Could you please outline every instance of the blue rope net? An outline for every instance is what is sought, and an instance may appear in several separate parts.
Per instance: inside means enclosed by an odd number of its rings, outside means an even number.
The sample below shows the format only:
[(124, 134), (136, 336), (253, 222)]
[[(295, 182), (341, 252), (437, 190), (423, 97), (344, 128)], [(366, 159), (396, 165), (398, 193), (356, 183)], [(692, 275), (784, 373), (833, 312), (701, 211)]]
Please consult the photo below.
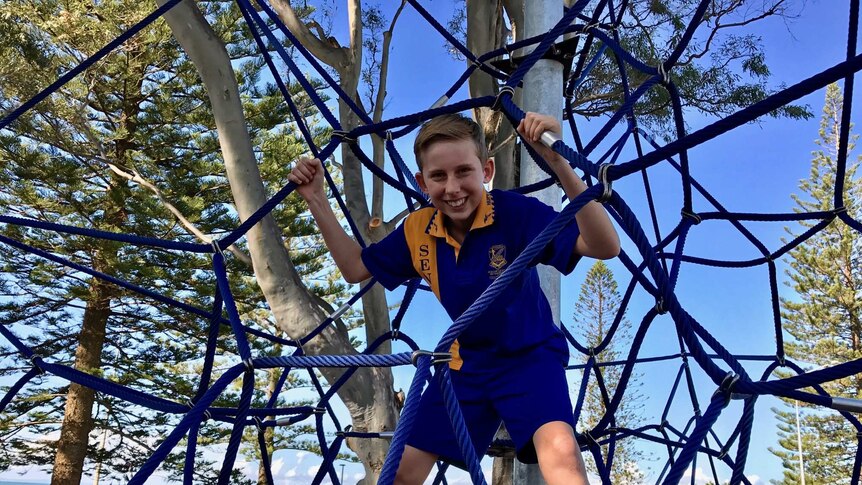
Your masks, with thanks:
[[(47, 373), (151, 410), (183, 417), (129, 483), (143, 484), (183, 438), (187, 438), (185, 481), (191, 484), (198, 430), (205, 419), (233, 425), (218, 483), (228, 483), (245, 428), (256, 426), (263, 464), (270, 465), (263, 434), (267, 428), (314, 420), (324, 461), (312, 483), (340, 482), (333, 463), (346, 439), (390, 437), (388, 433), (356, 432), (340, 425), (329, 401), (359, 367), (415, 365), (417, 369), (379, 483), (393, 481), (422, 390), (437, 374), (472, 481), (485, 483), (448, 377), (448, 368), (435, 352), (446, 352), (458, 336), (568, 223), (585, 203), (599, 197), (637, 250), (619, 257), (631, 276), (620, 311), (602, 343), (589, 349), (566, 331), (571, 347), (585, 356), (586, 364), (572, 367), (583, 371), (576, 411), (583, 407), (586, 386), (593, 375), (605, 395), (607, 414), (592, 428), (578, 435), (581, 448), (592, 453), (603, 483), (609, 483), (615, 443), (623, 439), (644, 439), (667, 447), (667, 457), (658, 482), (675, 485), (699, 455), (709, 462), (716, 482), (715, 464), (722, 463), (732, 471), (731, 483), (750, 483), (744, 474), (756, 402), (760, 395), (774, 395), (837, 409), (862, 436), (862, 425), (849, 411), (860, 411), (862, 405), (830, 397), (819, 384), (862, 372), (860, 359), (808, 373), (785, 357), (778, 302), (776, 260), (836, 219), (859, 231), (862, 227), (844, 208), (843, 197), (854, 74), (862, 68), (862, 57), (856, 54), (858, 0), (851, 1), (846, 60), (690, 134), (685, 131), (680, 95), (674, 83), (674, 68), (711, 2), (703, 0), (691, 17), (689, 27), (670, 56), (657, 66), (645, 65), (620, 46), (613, 1), (600, 2), (590, 18), (583, 14), (589, 1), (583, 0), (566, 10), (557, 25), (546, 34), (479, 55), (469, 51), (414, 0), (408, 3), (471, 63), (434, 108), (374, 124), (287, 29), (267, 3), (236, 0), (313, 155), (328, 158), (340, 144), (375, 134), (384, 138), (395, 170), (391, 175), (374, 164), (356, 142), (350, 145), (365, 168), (402, 194), (409, 209), (426, 202), (393, 142), (438, 114), (494, 105), (515, 125), (525, 115), (511, 98), (526, 73), (564, 34), (579, 33), (587, 47), (571, 52), (577, 61), (565, 88), (566, 112), (577, 147), (558, 141), (552, 147), (585, 175), (592, 187), (570, 202), (510, 266), (444, 334), (433, 352), (374, 353), (385, 341), (398, 339), (417, 352), (416, 342), (398, 330), (410, 301), (423, 284), (410, 282), (392, 330), (357, 355), (304, 355), (302, 346), (330, 324), (373, 285), (365, 286), (310, 334), (297, 341), (280, 338), (242, 324), (231, 293), (222, 250), (237, 241), (296, 188), (292, 183), (283, 187), (252, 216), (213, 244), (197, 244), (108, 232), (2, 215), (0, 223), (151, 247), (210, 255), (219, 288), (212, 308), (198, 308), (1, 235), (0, 242), (210, 321), (205, 363), (197, 393), (182, 400), (165, 400), (55, 362), (36, 353), (6, 326), (0, 326), (0, 333), (30, 365), (0, 401), (1, 412), (34, 377)], [(845, 92), (833, 210), (813, 213), (773, 214), (729, 212), (690, 175), (688, 150), (841, 79)], [(682, 263), (731, 268), (764, 266), (768, 268), (775, 332), (775, 355), (732, 355), (680, 303), (674, 291)], [(616, 426), (614, 416), (637, 364), (679, 359), (679, 366), (665, 410), (657, 424), (631, 429)], [(573, 111), (573, 96), (600, 58), (613, 52), (626, 91), (622, 105), (592, 138), (582, 143)], [(761, 255), (746, 262), (693, 257), (685, 252), (685, 241), (695, 225), (708, 220), (728, 221)], [(265, 407), (251, 407), (255, 369), (283, 369), (277, 388), (281, 389), (291, 369), (305, 369), (320, 398), (316, 406), (276, 408), (277, 392)], [(679, 173), (683, 195), (681, 218), (666, 235), (660, 232), (645, 169), (664, 163)], [(272, 46), (336, 132), (327, 145), (318, 147), (276, 69), (266, 45)], [(671, 99), (678, 139), (662, 146), (638, 125), (634, 107), (652, 89), (664, 89)], [(636, 287), (654, 297), (656, 304), (640, 321), (625, 361), (599, 364), (594, 356), (611, 343)], [(271, 25), (293, 44), (298, 53), (365, 124), (346, 133), (273, 32)], [(171, 0), (30, 100), (0, 119), (0, 130), (126, 41), (179, 2)], [(612, 189), (613, 182), (639, 173), (645, 179), (655, 238), (650, 240), (621, 193)], [(746, 228), (745, 221), (812, 221), (811, 229), (776, 249), (769, 249)], [(654, 319), (669, 313), (679, 338), (678, 354), (646, 358), (639, 351)], [(444, 105), (478, 69), (499, 80), (501, 94)], [(239, 359), (212, 382), (216, 338), (221, 325), (229, 326)], [(669, 409), (685, 379), (693, 407), (692, 416), (682, 428), (668, 423)], [(294, 348), (289, 356), (255, 358), (249, 345), (248, 334)], [(711, 428), (734, 397), (742, 399), (734, 431), (723, 441)], [(692, 368), (700, 369), (714, 384), (716, 390), (703, 414), (693, 388)], [(532, 50), (510, 75), (496, 68), (489, 61), (522, 47)], [(212, 405), (232, 381), (242, 377), (242, 390), (237, 408), (223, 408)], [(620, 382), (612, 396), (602, 387), (602, 366), (621, 366)], [(326, 390), (312, 370), (323, 366), (349, 369)], [(621, 122), (626, 131), (603, 156), (594, 151)], [(649, 77), (635, 91), (629, 89), (626, 73), (633, 68)], [(359, 242), (364, 244), (331, 177), (326, 177)], [(761, 376), (751, 377), (742, 363), (748, 361), (768, 364)], [(624, 145), (635, 143), (638, 155), (630, 160), (619, 160)], [(324, 415), (331, 419), (337, 429), (333, 440), (323, 432)], [(782, 366), (798, 374), (792, 378), (773, 378), (773, 372)], [(862, 462), (857, 450), (851, 481), (858, 484)], [(440, 462), (434, 483), (446, 483), (447, 464)], [(693, 196), (696, 191), (712, 207), (695, 210)], [(528, 192), (552, 185), (550, 178), (519, 191)], [(595, 21), (600, 18), (611, 19), (606, 26)]]

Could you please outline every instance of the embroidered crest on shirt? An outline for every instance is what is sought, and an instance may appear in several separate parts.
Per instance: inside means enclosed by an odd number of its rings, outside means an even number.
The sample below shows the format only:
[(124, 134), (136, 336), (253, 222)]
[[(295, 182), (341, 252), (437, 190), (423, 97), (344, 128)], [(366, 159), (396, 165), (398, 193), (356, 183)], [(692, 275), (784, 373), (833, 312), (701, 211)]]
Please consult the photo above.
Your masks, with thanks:
[(490, 265), (489, 275), (492, 279), (496, 279), (503, 271), (508, 262), (506, 259), (506, 245), (493, 245), (489, 251), (489, 267)]

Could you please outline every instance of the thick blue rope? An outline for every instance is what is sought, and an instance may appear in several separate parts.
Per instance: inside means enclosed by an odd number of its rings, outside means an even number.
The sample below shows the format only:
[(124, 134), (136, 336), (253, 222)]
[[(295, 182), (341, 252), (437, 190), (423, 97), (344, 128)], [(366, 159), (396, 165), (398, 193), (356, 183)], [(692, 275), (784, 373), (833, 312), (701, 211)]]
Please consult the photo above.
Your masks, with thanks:
[[(831, 404), (831, 398), (818, 388), (819, 384), (859, 372), (862, 367), (862, 360), (849, 362), (821, 371), (807, 373), (795, 377), (765, 382), (752, 382), (739, 364), (741, 357), (731, 355), (689, 315), (680, 306), (672, 292), (683, 261), (729, 267), (743, 267), (751, 265), (767, 264), (770, 274), (770, 285), (773, 301), (773, 313), (777, 314), (777, 295), (774, 259), (800, 244), (837, 216), (856, 230), (862, 229), (861, 225), (844, 211), (794, 215), (792, 219), (781, 219), (784, 215), (762, 215), (730, 214), (714, 202), (719, 213), (710, 214), (711, 218), (727, 220), (735, 224), (743, 220), (784, 220), (821, 219), (818, 224), (778, 250), (770, 252), (742, 226), (737, 227), (758, 249), (764, 257), (744, 262), (720, 261), (694, 257), (684, 254), (685, 239), (694, 222), (685, 219), (655, 248), (649, 246), (636, 220), (620, 198), (615, 193), (610, 205), (616, 210), (612, 214), (635, 240), (644, 262), (639, 267), (624, 255), (621, 259), (633, 275), (632, 284), (639, 283), (650, 292), (661, 298), (673, 317), (679, 333), (680, 344), (689, 347), (688, 354), (681, 348), (683, 363), (674, 385), (673, 396), (682, 375), (686, 375), (696, 414), (697, 406), (687, 360), (689, 354), (717, 383), (723, 372), (711, 359), (718, 358), (743, 376), (734, 389), (754, 396), (767, 393), (789, 397), (827, 406)], [(615, 30), (613, 39), (593, 26), (590, 30), (590, 42), (594, 36), (603, 42), (602, 49), (611, 48), (619, 59), (654, 76), (648, 83), (664, 82), (671, 93), (675, 123), (678, 129), (678, 141), (609, 170), (611, 181), (637, 171), (642, 171), (653, 164), (666, 158), (682, 175), (684, 196), (683, 209), (691, 210), (691, 193), (692, 187), (704, 193), (690, 176), (685, 150), (737, 126), (820, 87), (827, 81), (843, 77), (851, 95), (853, 74), (860, 69), (860, 57), (855, 54), (856, 15), (852, 12), (858, 12), (858, 0), (851, 3), (851, 24), (846, 61), (809, 79), (769, 97), (762, 102), (694, 133), (686, 136), (682, 130), (681, 113), (678, 94), (673, 83), (660, 78), (658, 69), (641, 64), (620, 47)], [(238, 440), (233, 437), (240, 435), (243, 426), (250, 423), (245, 416), (272, 415), (291, 412), (303, 414), (310, 410), (273, 410), (271, 405), (265, 409), (249, 409), (247, 402), (250, 397), (250, 378), (246, 378), (240, 406), (236, 409), (206, 408), (229, 381), (224, 380), (228, 374), (241, 371), (241, 367), (235, 366), (202, 395), (209, 379), (209, 371), (203, 376), (195, 399), (196, 403), (181, 424), (190, 431), (189, 455), (194, 455), (194, 437), (204, 410), (212, 415), (231, 419), (235, 425), (222, 473), (222, 483), (229, 472), (238, 448)], [(240, 357), (255, 366), (327, 366), (346, 367), (350, 369), (345, 375), (352, 373), (360, 365), (402, 365), (409, 361), (407, 354), (397, 354), (390, 359), (373, 359), (371, 355), (349, 356), (316, 356), (320, 359), (299, 355), (292, 357), (248, 360), (251, 356), (246, 340), (245, 332), (254, 333), (239, 322), (226, 280), (221, 255), (217, 253), (214, 257), (214, 264), (231, 325), (238, 342)], [(163, 409), (167, 412), (182, 412), (182, 406), (135, 392), (127, 392), (122, 387), (66, 367), (48, 363), (38, 357), (9, 330), (0, 325), (0, 331), (22, 355), (32, 358), (36, 366), (23, 376), (2, 400), (4, 407), (18, 391), (42, 369), (75, 382), (84, 383), (112, 395), (156, 409)], [(698, 452), (705, 453), (710, 457), (716, 456), (706, 440), (712, 424), (721, 409), (716, 404), (718, 396), (710, 406), (705, 415), (698, 420), (693, 432), (687, 437), (688, 426), (680, 433), (667, 426), (685, 441), (685, 445), (679, 458), (674, 464), (666, 481), (671, 483), (685, 466), (683, 462), (693, 463)], [(73, 234), (116, 240), (129, 243), (196, 252), (212, 252), (208, 245), (181, 243), (102, 232), (45, 223), (7, 219), (0, 222), (23, 225)], [(632, 107), (647, 89), (643, 89), (630, 94), (626, 88), (626, 101), (623, 106), (594, 140), (577, 153), (559, 142), (554, 148), (569, 159), (573, 166), (580, 168), (590, 175), (596, 176), (596, 165), (585, 158), (610, 131), (610, 127), (627, 114), (633, 113)], [(418, 122), (443, 112), (450, 112), (477, 106), (488, 106), (493, 99), (488, 97), (460, 103), (444, 108), (437, 108), (413, 115), (358, 128), (349, 136), (360, 136), (366, 134), (382, 134), (401, 125), (412, 129)], [(571, 19), (578, 18), (587, 0), (583, 0), (567, 12), (555, 29), (542, 37), (539, 45), (508, 81), (508, 85), (515, 85), (529, 68), (563, 32), (572, 31)], [(753, 396), (747, 401), (739, 424), (728, 442), (722, 447), (728, 447), (738, 437), (740, 441), (735, 463), (725, 456), (722, 460), (734, 470), (733, 481), (746, 480), (740, 477), (744, 470), (747, 445), (753, 416), (749, 411), (754, 400)], [(449, 395), (447, 406), (455, 423), (460, 443), (471, 470), (471, 475), (478, 483), (483, 480), (476, 458), (459, 418), (460, 414), (448, 379), (441, 379), (445, 394)], [(219, 241), (220, 248), (236, 241), (254, 224), (271, 211), (293, 188), (288, 185), (272, 198), (250, 218), (228, 236)], [(709, 2), (703, 0), (687, 29), (683, 39), (663, 65), (664, 70), (671, 69), (687, 45)], [(640, 343), (656, 313), (650, 312), (641, 325), (624, 369), (624, 375), (628, 378), (634, 363), (648, 360), (637, 356)], [(398, 180), (386, 174), (375, 173), (406, 194), (415, 187), (405, 187), (404, 180), (411, 180), (400, 157), (392, 157), (396, 165)], [(190, 306), (189, 311), (212, 318), (207, 348), (207, 359), (215, 343), (214, 336), (222, 320), (219, 310), (208, 313)], [(845, 105), (839, 152), (846, 153), (851, 97), (845, 90)], [(325, 438), (321, 437), (321, 446), (327, 454), (328, 465), (321, 468), (321, 478), (327, 471), (335, 481), (331, 460), (337, 453), (342, 441), (336, 440), (332, 447), (326, 448)], [(616, 160), (629, 133), (625, 133), (600, 160)], [(603, 481), (608, 481), (609, 468), (613, 462), (613, 453), (609, 453), (605, 464), (600, 454), (596, 455)], [(478, 64), (470, 67), (455, 84), (464, 83), (470, 72), (478, 67), (488, 72), (483, 60), (490, 58), (487, 54), (475, 58), (471, 52), (470, 58), (477, 60)], [(516, 119), (523, 114), (507, 99), (503, 99), (503, 107), (510, 119)], [(470, 321), (462, 315), (449, 330), (456, 334), (466, 328)], [(838, 208), (843, 208), (842, 190), (843, 176), (836, 186), (834, 205)], [(600, 429), (604, 426), (600, 424), (594, 431), (596, 437), (608, 432), (611, 437), (607, 442), (613, 449), (618, 429), (612, 432)], [(488, 295), (481, 305), (474, 305), (468, 310), (477, 315), (493, 301), (494, 295)], [(155, 454), (139, 474), (145, 477), (159, 462)], [(625, 386), (622, 382), (609, 407), (615, 409)], [(332, 386), (320, 404), (329, 409), (327, 401), (337, 386)], [(666, 254), (658, 249), (671, 245), (675, 240), (675, 249), (672, 254)], [(159, 453), (167, 453), (163, 450), (179, 431), (179, 427), (159, 449)], [(256, 13), (244, 2), (243, 14), (255, 17)], [(333, 152), (338, 143), (331, 142), (320, 154)], [(798, 389), (814, 386), (819, 394), (809, 394)], [(777, 339), (777, 357), (783, 361), (783, 347)], [(701, 345), (702, 341), (714, 350), (717, 354), (707, 354)], [(25, 250), (33, 249), (4, 239), (3, 242)], [(30, 251), (59, 263), (62, 258), (49, 258), (45, 252)], [(588, 199), (583, 196), (574, 200), (570, 207), (576, 203), (583, 205)], [(259, 16), (254, 21), (262, 24), (261, 28), (264, 33), (270, 32)], [(8, 116), (0, 121), (0, 129), (8, 125), (11, 121)], [(644, 269), (649, 271), (655, 286), (645, 279)], [(120, 42), (135, 33), (131, 30), (114, 42)], [(671, 259), (670, 275), (663, 264), (666, 259)], [(678, 165), (669, 157), (680, 153), (680, 161)], [(780, 322), (776, 320), (776, 336), (780, 339)], [(609, 424), (613, 423), (613, 410), (609, 408)], [(860, 469), (860, 460), (858, 455), (853, 469)], [(157, 13), (170, 7), (174, 1), (158, 9)], [(597, 380), (601, 388), (601, 375), (596, 367)], [(168, 303), (164, 298), (154, 294), (152, 298)], [(281, 46), (276, 39), (270, 38), (272, 45)], [(591, 452), (597, 453), (597, 445), (590, 445)], [(660, 428), (660, 432), (667, 437), (664, 424)], [(554, 229), (546, 229), (542, 235), (553, 233)], [(41, 94), (45, 98), (54, 91), (46, 91)], [(117, 284), (129, 288), (128, 284), (116, 280)], [(318, 392), (324, 394), (323, 389), (315, 382)], [(103, 277), (108, 276), (89, 272), (92, 276)], [(608, 1), (608, 10), (613, 13), (613, 8)], [(599, 56), (595, 56), (590, 64), (597, 62)], [(319, 426), (322, 415), (316, 414)], [(139, 30), (146, 24), (142, 23), (135, 27)], [(564, 218), (563, 213), (552, 225)], [(380, 343), (376, 342), (368, 348), (375, 348)], [(256, 36), (256, 40), (262, 47), (262, 40)], [(608, 401), (607, 393), (603, 389), (604, 399)], [(416, 285), (411, 285), (411, 292), (415, 292)], [(839, 172), (844, 170), (843, 162), (839, 167)], [(444, 366), (443, 373), (448, 376), (448, 370)], [(403, 317), (403, 312), (399, 312), (398, 321)], [(330, 79), (331, 84), (337, 89), (337, 84)], [(609, 342), (612, 337), (608, 337), (602, 344)], [(575, 209), (565, 217), (573, 216)], [(543, 242), (534, 242), (538, 248)], [(191, 476), (187, 469), (186, 480)], [(441, 343), (450, 336), (448, 332)], [(522, 260), (521, 271), (526, 265)], [(594, 12), (594, 19), (598, 17), (598, 12)], [(595, 187), (589, 195), (595, 195)], [(674, 446), (679, 447), (682, 442), (677, 442)], [(267, 10), (267, 15), (272, 15), (271, 10)], [(327, 325), (318, 326), (318, 331)], [(705, 449), (701, 442), (707, 442)], [(79, 66), (80, 71), (87, 68)], [(148, 19), (154, 19), (153, 13)], [(537, 185), (549, 183), (544, 181)]]

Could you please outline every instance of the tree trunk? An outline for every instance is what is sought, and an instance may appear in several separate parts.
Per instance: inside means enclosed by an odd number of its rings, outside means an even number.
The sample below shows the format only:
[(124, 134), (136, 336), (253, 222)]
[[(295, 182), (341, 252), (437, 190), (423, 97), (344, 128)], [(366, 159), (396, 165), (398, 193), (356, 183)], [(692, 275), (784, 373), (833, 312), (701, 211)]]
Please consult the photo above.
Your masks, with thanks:
[[(52, 474), (51, 485), (67, 485), (80, 483), (89, 440), (89, 433), (93, 430), (94, 420), (92, 415), (95, 398), (95, 390), (71, 382), (67, 395), (65, 411)], [(100, 370), (102, 352), (106, 337), (106, 326), (111, 313), (111, 302), (120, 292), (113, 284), (94, 277), (90, 284), (89, 296), (84, 313), (75, 356), (74, 368), (88, 374)], [(112, 172), (109, 177), (104, 200), (105, 224), (109, 227), (117, 228), (123, 225), (128, 217), (125, 205), (127, 188), (126, 181)], [(125, 99), (121, 125), (126, 136), (114, 142), (114, 155), (118, 162), (123, 162), (127, 153), (133, 146), (130, 140), (137, 127), (134, 119), (141, 99), (132, 95)], [(116, 250), (106, 249), (112, 247), (111, 243), (96, 249), (92, 257), (93, 269), (102, 273), (110, 274), (117, 256)], [(142, 81), (138, 81), (135, 88), (140, 92)]]
[[(96, 391), (72, 382), (67, 393), (65, 412), (60, 437), (57, 443), (57, 448), (51, 481), (51, 485), (68, 485), (80, 483), (90, 434), (94, 422), (92, 414)], [(83, 324), (79, 335), (74, 367), (78, 370), (89, 373), (98, 370), (101, 364), (101, 354), (106, 334), (106, 325), (111, 312), (110, 305), (114, 289), (110, 284), (98, 279), (93, 279), (90, 289), (90, 299), (87, 303), (83, 318)]]
[[(518, 172), (515, 153), (514, 130), (501, 111), (496, 112), (489, 107), (473, 109), (475, 120), (483, 129), (487, 143), (495, 160), (495, 174), (493, 180), (493, 188), (510, 189), (517, 186)], [(509, 32), (506, 28), (503, 16), (505, 7), (508, 11), (511, 2), (499, 0), (493, 2), (471, 0), (467, 1), (467, 49), (478, 55), (501, 47), (506, 43)], [(476, 70), (469, 79), (470, 97), (497, 95), (499, 91), (496, 80), (484, 72)], [(521, 17), (508, 12), (510, 19), (515, 20)], [(513, 29), (519, 27), (513, 24)]]
[[(223, 42), (217, 38), (196, 6), (186, 0), (164, 16), (179, 43), (196, 66), (206, 87), (212, 106), (228, 178), (238, 214), (244, 221), (267, 200), (246, 126), (234, 73)], [(268, 303), (279, 328), (295, 340), (307, 334), (326, 316), (303, 284), (292, 263), (282, 241), (279, 229), (271, 217), (267, 215), (246, 234), (257, 281)], [(337, 392), (350, 413), (356, 431), (393, 431), (396, 417), (392, 385), (392, 375), (390, 369), (362, 368)], [(367, 483), (376, 483), (389, 444), (384, 440), (347, 440), (364, 464)], [(338, 332), (331, 325), (303, 348), (309, 354), (355, 354), (343, 325), (338, 324)], [(344, 371), (340, 369), (320, 369), (328, 382), (334, 382)], [(367, 208), (364, 222), (358, 219), (359, 227), (367, 227)], [(358, 205), (355, 200), (347, 200), (352, 209)], [(345, 124), (345, 129), (355, 125)]]

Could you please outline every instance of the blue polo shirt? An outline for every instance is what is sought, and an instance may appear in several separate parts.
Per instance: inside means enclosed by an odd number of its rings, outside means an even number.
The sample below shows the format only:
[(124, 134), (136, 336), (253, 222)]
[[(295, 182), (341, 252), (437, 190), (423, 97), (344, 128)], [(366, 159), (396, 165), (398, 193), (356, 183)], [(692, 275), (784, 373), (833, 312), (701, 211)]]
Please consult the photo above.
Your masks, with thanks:
[[(507, 191), (485, 192), (476, 213), (472, 226), (461, 244), (449, 235), (443, 222), (443, 214), (431, 206), (411, 213), (400, 226), (379, 243), (368, 246), (362, 251), (362, 259), (369, 272), (391, 291), (407, 280), (420, 276), (425, 280), (453, 320), (457, 319), (511, 263), (557, 214), (552, 208), (534, 198)], [(452, 348), (453, 360), (449, 367), (458, 370), (463, 365), (490, 366), (494, 360), (521, 354), (539, 345), (549, 343), (566, 348), (562, 333), (554, 324), (548, 301), (540, 287), (537, 271), (533, 265), (518, 276), (492, 304), (459, 337)], [(551, 265), (564, 274), (570, 273), (579, 258), (573, 252), (579, 233), (578, 225), (573, 221), (546, 248), (534, 262)]]

